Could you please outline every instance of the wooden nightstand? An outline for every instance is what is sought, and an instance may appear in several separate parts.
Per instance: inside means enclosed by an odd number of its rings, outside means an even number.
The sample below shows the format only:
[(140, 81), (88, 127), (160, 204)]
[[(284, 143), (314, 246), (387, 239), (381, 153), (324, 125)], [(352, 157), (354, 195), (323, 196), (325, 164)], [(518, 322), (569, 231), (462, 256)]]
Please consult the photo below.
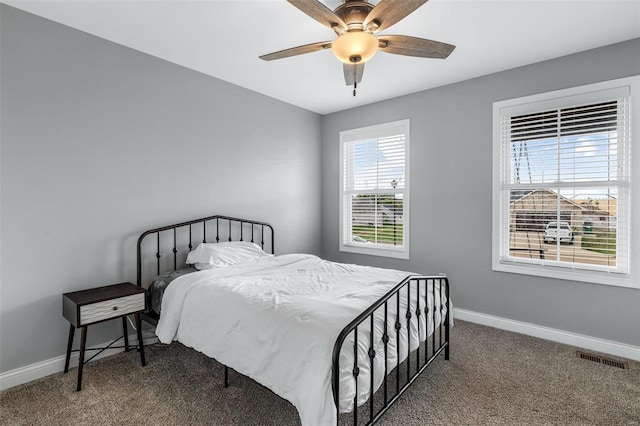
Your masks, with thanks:
[[(89, 325), (117, 318), (122, 318), (125, 351), (129, 351), (129, 347), (126, 315), (134, 314), (137, 331), (138, 343), (142, 366), (146, 365), (142, 335), (140, 313), (146, 310), (146, 290), (131, 283), (128, 282), (63, 294), (63, 316), (69, 321), (70, 325), (64, 372), (68, 372), (71, 353), (76, 350), (72, 350), (75, 328), (81, 328), (81, 340), (79, 352), (77, 391), (81, 391), (87, 329)], [(102, 351), (110, 347), (117, 348), (110, 345), (105, 348), (94, 348)]]

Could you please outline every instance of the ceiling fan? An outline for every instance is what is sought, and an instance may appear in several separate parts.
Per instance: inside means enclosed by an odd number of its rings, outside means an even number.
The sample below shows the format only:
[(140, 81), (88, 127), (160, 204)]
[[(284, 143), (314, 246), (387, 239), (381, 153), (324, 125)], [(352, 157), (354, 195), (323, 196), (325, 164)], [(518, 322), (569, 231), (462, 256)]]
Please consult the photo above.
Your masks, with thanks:
[(286, 0), (312, 18), (333, 30), (338, 36), (335, 40), (309, 44), (295, 47), (260, 56), (262, 60), (269, 61), (309, 53), (331, 48), (334, 54), (343, 64), (343, 70), (346, 84), (354, 86), (353, 95), (356, 95), (357, 84), (362, 80), (365, 62), (373, 57), (378, 50), (389, 53), (408, 56), (445, 59), (455, 49), (454, 45), (426, 39), (401, 35), (377, 35), (377, 33), (395, 24), (413, 12), (428, 0), (382, 0), (376, 5), (361, 0), (346, 0), (333, 11), (317, 0)]

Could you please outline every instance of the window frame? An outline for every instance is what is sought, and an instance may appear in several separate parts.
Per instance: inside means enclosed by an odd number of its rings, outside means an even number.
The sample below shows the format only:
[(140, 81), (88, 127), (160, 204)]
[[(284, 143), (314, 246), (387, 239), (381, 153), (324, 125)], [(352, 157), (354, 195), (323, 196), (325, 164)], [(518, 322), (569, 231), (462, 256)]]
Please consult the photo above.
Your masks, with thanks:
[[(640, 162), (640, 123), (638, 111), (640, 111), (640, 75), (629, 77), (496, 102), (493, 105), (493, 159), (492, 206), (492, 270), (497, 271), (624, 287), (640, 288), (640, 262), (632, 260), (640, 258)], [(504, 164), (501, 123), (505, 110), (510, 112), (509, 116), (543, 111), (547, 108), (563, 108), (562, 104), (573, 98), (588, 102), (597, 102), (603, 100), (603, 92), (611, 92), (622, 89), (628, 90), (630, 114), (629, 150), (627, 162), (627, 174), (631, 175), (629, 183), (628, 228), (628, 273), (599, 271), (584, 269), (572, 269), (560, 266), (542, 265), (537, 262), (528, 263), (520, 260), (516, 263), (503, 258), (501, 243), (505, 232), (509, 233), (508, 222), (505, 218), (505, 211), (509, 207), (504, 205), (501, 170)], [(540, 187), (546, 186), (541, 182)]]
[[(410, 119), (396, 121), (342, 131), (340, 132), (339, 157), (339, 251), (376, 256), (405, 259), (410, 259)], [(354, 242), (350, 238), (349, 242), (345, 242), (345, 225), (344, 221), (345, 215), (345, 199), (347, 190), (344, 189), (345, 169), (345, 143), (363, 140), (384, 138), (391, 128), (402, 127), (404, 131), (404, 163), (405, 168), (403, 198), (403, 243), (402, 248), (387, 247), (382, 245), (373, 245), (366, 243), (361, 244)]]

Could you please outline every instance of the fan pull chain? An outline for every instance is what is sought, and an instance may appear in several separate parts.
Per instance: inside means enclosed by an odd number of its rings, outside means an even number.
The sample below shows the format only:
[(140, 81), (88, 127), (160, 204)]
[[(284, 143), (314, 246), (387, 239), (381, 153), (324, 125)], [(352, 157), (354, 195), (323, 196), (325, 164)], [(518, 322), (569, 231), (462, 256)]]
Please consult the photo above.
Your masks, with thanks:
[(358, 80), (357, 75), (357, 63), (361, 60), (361, 56), (358, 55), (354, 55), (349, 58), (350, 60), (353, 64), (352, 68), (353, 72), (353, 79), (354, 83), (353, 87), (353, 95), (355, 98), (356, 94), (357, 84)]

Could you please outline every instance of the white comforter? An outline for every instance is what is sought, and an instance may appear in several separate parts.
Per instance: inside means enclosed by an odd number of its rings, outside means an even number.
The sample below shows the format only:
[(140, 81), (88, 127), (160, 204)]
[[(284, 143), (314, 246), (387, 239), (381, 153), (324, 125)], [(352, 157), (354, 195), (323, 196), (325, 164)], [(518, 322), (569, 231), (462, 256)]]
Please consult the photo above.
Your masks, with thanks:
[[(401, 271), (329, 262), (312, 255), (293, 254), (267, 258), (247, 264), (196, 272), (178, 278), (166, 289), (162, 303), (162, 313), (156, 332), (161, 342), (168, 343), (176, 340), (209, 356), (266, 386), (296, 406), (304, 426), (337, 424), (331, 384), (331, 363), (333, 347), (340, 331), (359, 314), (409, 274)], [(340, 411), (350, 411), (353, 407), (355, 381), (351, 373), (353, 366), (353, 336), (349, 336), (341, 353)], [(358, 405), (364, 403), (368, 397), (369, 379), (369, 321), (359, 328), (358, 341), (360, 375), (358, 379)], [(380, 387), (384, 370), (384, 345), (381, 340), (384, 326), (384, 317), (381, 309), (376, 312), (374, 346), (376, 353), (374, 360), (374, 387)], [(389, 303), (388, 328), (390, 336), (388, 366), (389, 372), (397, 363), (394, 329), (396, 303)], [(406, 310), (406, 295), (400, 298), (403, 327), (400, 333), (400, 360), (407, 357)], [(429, 315), (426, 326), (423, 314), (419, 337), (423, 342), (433, 329), (433, 317)], [(411, 350), (418, 345), (418, 328), (414, 313), (411, 330)], [(440, 325), (440, 294), (436, 285), (436, 324)], [(416, 289), (412, 288), (411, 309), (415, 314)], [(431, 313), (434, 299), (431, 287), (428, 302)], [(424, 301), (424, 288), (420, 296)]]

